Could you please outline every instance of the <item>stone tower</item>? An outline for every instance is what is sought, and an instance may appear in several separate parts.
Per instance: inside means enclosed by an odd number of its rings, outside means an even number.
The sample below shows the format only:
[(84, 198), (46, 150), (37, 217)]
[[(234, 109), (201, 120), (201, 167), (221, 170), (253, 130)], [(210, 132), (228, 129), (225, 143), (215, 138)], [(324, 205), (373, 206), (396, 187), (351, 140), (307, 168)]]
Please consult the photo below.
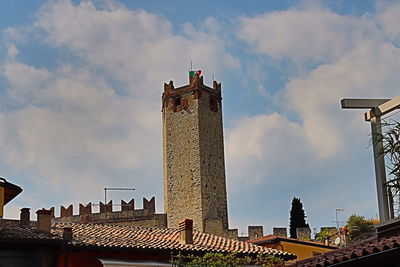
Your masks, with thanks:
[(203, 84), (203, 77), (196, 73), (193, 77), (189, 76), (189, 84), (181, 87), (175, 88), (171, 80), (169, 84), (165, 84), (162, 99), (163, 133), (163, 162), (164, 184), (164, 204), (167, 215), (168, 227), (177, 227), (179, 221), (186, 218), (194, 220), (194, 228), (200, 231), (221, 235), (226, 235), (228, 230), (227, 202), (224, 154), (221, 96), (221, 84), (214, 81), (212, 88)]

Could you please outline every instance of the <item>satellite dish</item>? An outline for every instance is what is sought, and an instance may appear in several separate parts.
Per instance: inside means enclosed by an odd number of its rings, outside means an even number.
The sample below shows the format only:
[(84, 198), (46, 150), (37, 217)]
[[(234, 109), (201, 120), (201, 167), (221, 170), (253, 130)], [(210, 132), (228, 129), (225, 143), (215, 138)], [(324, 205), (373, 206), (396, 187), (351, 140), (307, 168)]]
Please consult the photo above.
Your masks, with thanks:
[(340, 237), (337, 237), (334, 242), (336, 246), (337, 245), (338, 246), (339, 245), (341, 241)]

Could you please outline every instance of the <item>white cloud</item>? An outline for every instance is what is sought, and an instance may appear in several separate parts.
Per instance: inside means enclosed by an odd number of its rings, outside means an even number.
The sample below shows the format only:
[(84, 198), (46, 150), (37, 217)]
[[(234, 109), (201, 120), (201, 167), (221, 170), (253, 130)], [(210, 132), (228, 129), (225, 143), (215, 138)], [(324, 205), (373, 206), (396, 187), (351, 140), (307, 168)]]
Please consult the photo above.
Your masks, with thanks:
[(400, 23), (400, 18), (398, 14), (399, 14), (400, 10), (400, 3), (388, 5), (389, 4), (385, 3), (378, 2), (378, 6), (380, 10), (380, 12), (378, 16), (378, 23), (383, 27), (386, 34), (392, 41), (400, 42), (400, 30), (398, 26)]
[[(99, 67), (114, 78), (132, 85), (127, 88), (130, 93), (142, 95), (149, 94), (153, 97), (160, 92), (160, 81), (167, 81), (177, 73), (187, 71), (181, 66), (187, 66), (191, 60), (197, 65), (206, 67), (210, 73), (217, 73), (221, 66), (238, 68), (239, 64), (236, 58), (224, 51), (224, 42), (214, 33), (207, 31), (211, 27), (205, 27), (203, 32), (193, 29), (190, 36), (182, 36), (174, 34), (170, 22), (142, 10), (138, 11), (132, 11), (120, 6), (115, 6), (106, 10), (98, 9), (90, 0), (74, 6), (70, 1), (58, 1), (47, 4), (39, 14), (37, 26), (45, 30), (48, 35), (46, 40), (51, 44), (57, 46), (64, 46), (76, 53), (84, 60), (90, 64)], [(209, 18), (205, 24), (217, 24)], [(186, 81), (186, 77), (181, 74), (182, 80)]]
[[(351, 143), (356, 134), (363, 137), (369, 133), (361, 133), (362, 118), (359, 112), (350, 115), (350, 117), (359, 116), (360, 123), (355, 123), (356, 129), (349, 127), (342, 127), (344, 122), (348, 121), (349, 113), (341, 110), (339, 100), (345, 97), (394, 97), (397, 92), (397, 85), (400, 81), (397, 71), (400, 66), (400, 50), (391, 43), (386, 41), (379, 27), (373, 28), (375, 16), (369, 19), (343, 16), (334, 13), (328, 10), (311, 7), (310, 9), (300, 10), (296, 9), (285, 11), (268, 13), (251, 18), (242, 18), (238, 35), (249, 43), (256, 53), (260, 53), (283, 60), (287, 57), (300, 64), (306, 64), (310, 60), (321, 61), (321, 65), (291, 77), (284, 88), (280, 102), (283, 114), (294, 115), (299, 119), (292, 122), (284, 116), (279, 123), (280, 127), (266, 123), (261, 129), (259, 119), (264, 116), (248, 117), (245, 124), (240, 124), (232, 130), (228, 142), (228, 146), (234, 147), (236, 142), (235, 136), (239, 134), (246, 128), (257, 127), (256, 133), (248, 136), (247, 143), (252, 144), (252, 151), (258, 151), (271, 141), (258, 136), (267, 136), (274, 129), (276, 136), (288, 136), (287, 129), (296, 126), (287, 139), (276, 140), (284, 147), (286, 140), (303, 136), (302, 144), (310, 147), (311, 151), (321, 159), (337, 156), (346, 148), (351, 147)], [(271, 153), (282, 154), (278, 147), (272, 146)], [(245, 153), (241, 157), (246, 158)]]
[[(160, 100), (163, 82), (174, 79), (176, 84), (187, 83), (186, 65), (192, 60), (212, 73), (224, 68), (240, 68), (238, 60), (225, 51), (224, 43), (215, 33), (206, 31), (218, 22), (208, 19), (201, 31), (193, 30), (192, 35), (178, 35), (173, 32), (170, 22), (148, 12), (129, 10), (114, 2), (103, 2), (100, 7), (89, 0), (76, 5), (67, 0), (48, 2), (37, 15), (35, 30), (22, 30), (23, 34), (31, 34), (25, 39), (33, 39), (44, 36), (47, 45), (67, 56), (56, 58), (57, 66), (39, 67), (19, 61), (12, 55), (1, 64), (1, 74), (8, 83), (7, 94), (0, 102), (11, 104), (12, 108), (3, 110), (0, 114), (0, 127), (1, 161), (26, 176), (28, 184), (44, 186), (38, 189), (50, 192), (42, 201), (50, 199), (52, 194), (58, 196), (57, 202), (66, 201), (93, 201), (104, 186), (133, 184), (142, 195), (160, 194), (162, 185), (161, 147), (161, 125)], [(13, 36), (19, 36), (19, 28), (10, 28), (6, 31)], [(68, 57), (77, 59), (70, 62)], [(65, 191), (71, 194), (58, 194)], [(15, 39), (17, 49), (19, 41)], [(154, 184), (160, 185), (154, 189)], [(159, 195), (158, 203), (162, 201)]]
[(352, 49), (353, 45), (363, 34), (363, 30), (370, 27), (368, 21), (362, 18), (349, 17), (340, 15), (329, 10), (311, 6), (306, 9), (302, 9), (294, 8), (289, 10), (266, 13), (253, 17), (242, 17), (240, 21), (241, 23), (237, 35), (240, 38), (249, 43), (255, 52), (267, 55), (278, 60), (290, 60), (292, 64), (315, 64), (332, 61)]
[[(227, 156), (227, 172), (232, 189), (236, 191), (236, 187), (251, 186), (262, 183), (273, 183), (279, 172), (281, 176), (289, 173), (294, 175), (303, 164), (302, 160), (298, 160), (302, 155), (311, 153), (307, 148), (308, 143), (304, 129), (299, 125), (290, 121), (285, 117), (277, 113), (268, 115), (264, 114), (250, 117), (244, 117), (238, 120), (233, 128), (229, 130), (227, 138), (226, 152)], [(282, 168), (285, 163), (290, 163), (291, 169)], [(246, 184), (241, 182), (246, 177)]]
[[(341, 110), (340, 100), (346, 97), (389, 98), (398, 95), (400, 51), (395, 42), (397, 35), (397, 18), (390, 10), (397, 10), (397, 5), (361, 17), (340, 15), (320, 7), (308, 7), (268, 13), (249, 18), (241, 18), (238, 37), (247, 42), (252, 52), (258, 56), (264, 56), (267, 62), (271, 58), (289, 68), (294, 64), (301, 67), (298, 72), (291, 72), (284, 88), (276, 93), (280, 112), (245, 116), (237, 120), (234, 127), (229, 130), (227, 136), (227, 165), (230, 189), (238, 196), (249, 194), (257, 194), (258, 210), (271, 203), (278, 212), (286, 208), (281, 201), (287, 199), (287, 210), (291, 197), (298, 196), (310, 203), (306, 206), (311, 220), (321, 226), (321, 218), (328, 220), (330, 214), (328, 208), (345, 206), (346, 212), (363, 213), (369, 212), (368, 216), (373, 217), (376, 204), (372, 154), (368, 146), (370, 130), (368, 123), (363, 121), (363, 111)], [(250, 203), (241, 198), (244, 207), (257, 204)], [(231, 199), (237, 206), (239, 201)], [(357, 202), (363, 201), (362, 208)], [(273, 224), (282, 224), (276, 220)]]
[(16, 58), (14, 57), (18, 54), (18, 50), (15, 45), (16, 44), (11, 43), (7, 46), (7, 56), (10, 58)]

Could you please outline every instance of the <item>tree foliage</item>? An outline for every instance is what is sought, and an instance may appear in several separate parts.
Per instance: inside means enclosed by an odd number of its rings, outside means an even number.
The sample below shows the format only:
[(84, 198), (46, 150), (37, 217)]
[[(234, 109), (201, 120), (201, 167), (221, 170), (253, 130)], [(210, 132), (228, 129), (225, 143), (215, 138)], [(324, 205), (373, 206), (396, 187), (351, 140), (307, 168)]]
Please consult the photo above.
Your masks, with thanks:
[(348, 218), (346, 227), (347, 226), (349, 229), (349, 241), (353, 243), (359, 241), (366, 239), (374, 235), (375, 231), (373, 224), (370, 220), (366, 220), (364, 216), (353, 214)]
[(296, 228), (297, 229), (298, 228), (309, 227), (309, 226), (306, 222), (306, 217), (305, 213), (303, 209), (303, 205), (300, 200), (300, 198), (293, 197), (292, 204), (290, 212), (290, 225), (289, 223), (290, 230), (290, 237), (293, 238), (297, 238)]
[(333, 231), (329, 229), (325, 229), (315, 235), (315, 238), (318, 242), (325, 243), (327, 240), (329, 244), (332, 243), (333, 243), (333, 241), (332, 239), (337, 236), (337, 231), (335, 230)]
[(221, 253), (207, 253), (203, 256), (192, 256), (194, 255), (185, 256), (180, 254), (173, 259), (171, 263), (175, 266), (180, 267), (204, 267), (202, 266), (211, 267), (231, 267), (238, 266), (253, 265), (271, 267), (279, 267), (284, 266), (284, 259), (270, 255), (258, 254), (255, 258), (247, 256), (240, 257), (237, 253), (229, 253), (225, 254)]

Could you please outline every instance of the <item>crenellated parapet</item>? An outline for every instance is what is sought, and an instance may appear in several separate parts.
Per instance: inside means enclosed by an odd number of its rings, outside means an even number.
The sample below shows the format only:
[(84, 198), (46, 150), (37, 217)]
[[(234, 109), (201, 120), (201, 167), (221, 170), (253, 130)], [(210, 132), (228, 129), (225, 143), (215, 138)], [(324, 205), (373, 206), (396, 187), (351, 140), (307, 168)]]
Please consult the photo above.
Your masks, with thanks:
[(106, 206), (103, 202), (101, 202), (99, 203), (100, 209), (100, 213), (111, 212), (113, 211), (113, 203), (111, 199), (107, 204)]
[(248, 226), (248, 234), (247, 236), (239, 235), (238, 230), (239, 229), (229, 229), (227, 235), (229, 238), (241, 241), (245, 241), (250, 240), (261, 237), (264, 235), (263, 230), (263, 226)]
[(128, 202), (125, 202), (125, 201), (121, 199), (121, 211), (125, 211), (134, 210), (135, 208), (135, 203), (134, 199), (130, 199), (132, 200)]
[(73, 216), (73, 206), (72, 204), (67, 207), (69, 208), (65, 208), (64, 206), (61, 206), (60, 211), (60, 216), (63, 217), (68, 217)]
[(215, 103), (221, 103), (222, 98), (221, 95), (221, 83), (217, 83), (216, 81), (213, 81), (213, 87), (206, 86), (203, 81), (203, 77), (197, 73), (193, 77), (189, 75), (189, 84), (187, 85), (175, 88), (172, 80), (168, 83), (164, 83), (164, 91), (162, 95), (162, 109), (171, 108), (174, 112), (178, 112), (188, 107), (189, 99), (191, 97), (198, 100), (205, 91), (210, 97), (210, 103), (211, 109), (216, 109), (213, 103), (215, 100)]
[(87, 205), (79, 204), (79, 215), (88, 215), (92, 214), (92, 204), (90, 201)]
[[(124, 224), (138, 226), (166, 227), (167, 223), (165, 214), (157, 214), (155, 210), (155, 197), (153, 197), (149, 200), (143, 197), (143, 209), (135, 209), (135, 201), (133, 198), (128, 202), (121, 200), (120, 205), (115, 205), (111, 200), (105, 205), (102, 201), (98, 204), (89, 203), (87, 204), (79, 204), (79, 213), (74, 215), (73, 207), (72, 203), (67, 209), (63, 206), (60, 207), (60, 217), (53, 217), (55, 222), (80, 222), (103, 223)], [(120, 206), (119, 210), (114, 209), (115, 206)], [(93, 212), (94, 209), (98, 209), (98, 212)]]

